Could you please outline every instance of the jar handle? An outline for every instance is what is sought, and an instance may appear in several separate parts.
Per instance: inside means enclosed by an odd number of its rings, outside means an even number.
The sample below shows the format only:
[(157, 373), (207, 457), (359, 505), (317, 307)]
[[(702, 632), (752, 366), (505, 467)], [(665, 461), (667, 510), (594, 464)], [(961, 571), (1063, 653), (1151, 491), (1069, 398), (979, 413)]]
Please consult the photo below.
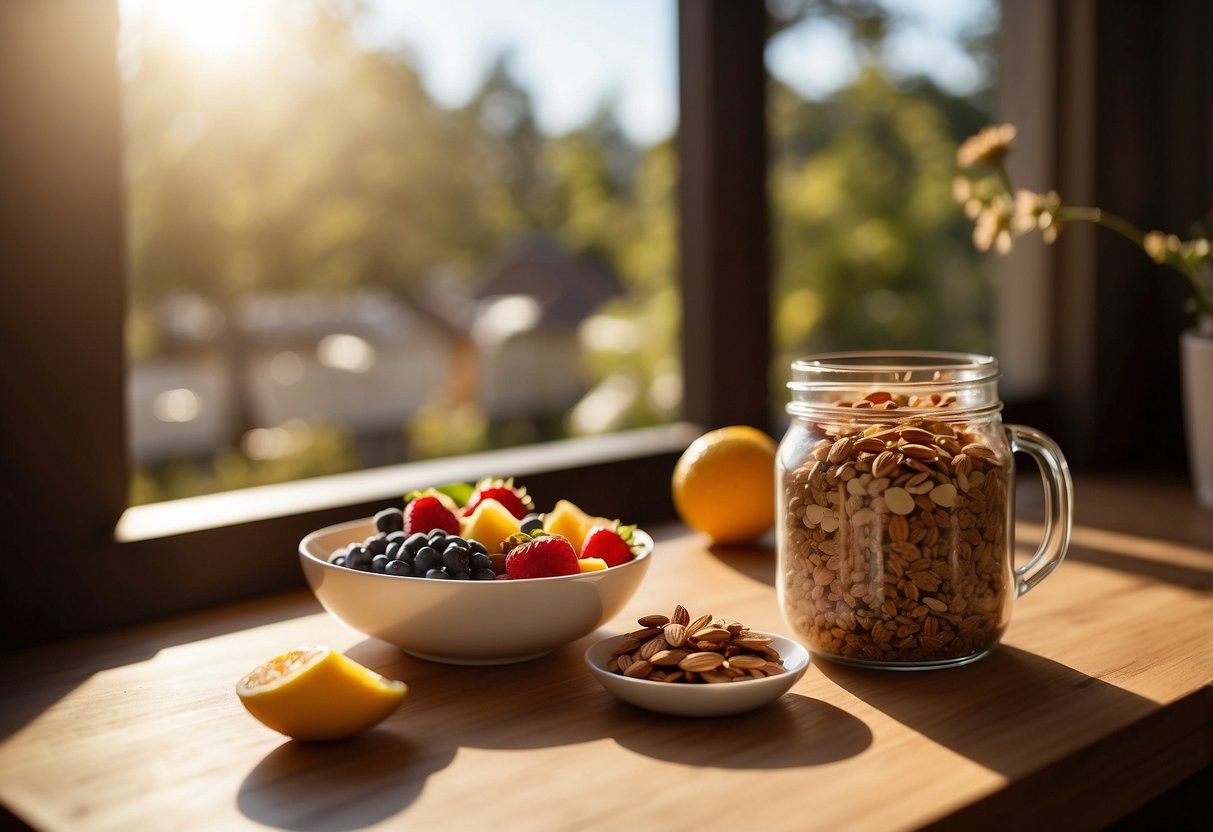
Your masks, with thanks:
[(1044, 434), (1030, 427), (1009, 423), (1005, 426), (1012, 452), (1024, 452), (1033, 458), (1039, 467), (1044, 487), (1044, 534), (1038, 550), (1025, 565), (1015, 568), (1017, 598), (1026, 593), (1046, 577), (1060, 564), (1068, 548), (1072, 525), (1073, 487), (1069, 469), (1061, 450), (1054, 441)]

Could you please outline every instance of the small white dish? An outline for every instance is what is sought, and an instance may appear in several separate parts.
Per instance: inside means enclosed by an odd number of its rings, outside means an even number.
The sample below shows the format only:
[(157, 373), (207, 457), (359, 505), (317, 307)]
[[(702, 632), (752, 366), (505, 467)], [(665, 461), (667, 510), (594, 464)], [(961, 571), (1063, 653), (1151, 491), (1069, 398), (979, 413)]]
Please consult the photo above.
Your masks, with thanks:
[(319, 529), (301, 540), (298, 555), (306, 579), (317, 599), (332, 616), (362, 633), (387, 641), (416, 657), (451, 664), (485, 665), (518, 662), (535, 658), (589, 634), (619, 613), (637, 590), (647, 572), (653, 547), (653, 539), (638, 528), (634, 533), (637, 555), (632, 561), (600, 571), (556, 577), (518, 580), (460, 581), (394, 576), (353, 570), (328, 562), (338, 548), (362, 540), (375, 531), (372, 517)]
[(593, 674), (605, 689), (620, 699), (638, 707), (665, 714), (690, 717), (713, 717), (737, 714), (756, 709), (777, 700), (802, 677), (810, 662), (809, 653), (798, 643), (777, 634), (753, 632), (772, 638), (771, 646), (779, 652), (786, 669), (784, 673), (760, 679), (714, 684), (685, 684), (634, 679), (605, 669), (616, 646), (628, 636), (622, 635), (599, 641), (586, 650), (585, 660)]

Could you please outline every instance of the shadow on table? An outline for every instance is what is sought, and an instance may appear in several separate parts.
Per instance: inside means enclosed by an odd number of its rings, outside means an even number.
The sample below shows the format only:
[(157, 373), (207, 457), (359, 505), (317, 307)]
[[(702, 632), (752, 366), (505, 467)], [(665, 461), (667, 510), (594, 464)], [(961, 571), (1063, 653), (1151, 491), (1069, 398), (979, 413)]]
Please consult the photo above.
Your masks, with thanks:
[[(760, 710), (728, 718), (693, 719), (658, 715), (621, 703), (599, 686), (581, 660), (583, 652), (600, 634), (594, 634), (540, 659), (511, 665), (479, 667), (448, 666), (411, 658), (385, 642), (367, 639), (346, 652), (350, 657), (390, 677), (408, 680), (410, 691), (403, 708), (381, 726), (356, 740), (326, 744), (287, 743), (274, 750), (247, 775), (236, 798), (240, 811), (257, 822), (288, 830), (346, 830), (375, 823), (406, 809), (419, 796), (429, 776), (447, 767), (461, 748), (519, 750), (578, 745), (608, 739), (636, 754), (691, 766), (755, 770), (816, 766), (858, 755), (872, 744), (872, 733), (862, 721), (832, 705), (792, 692)], [(492, 698), (493, 708), (484, 708), (485, 698)]]
[(775, 586), (776, 555), (771, 536), (767, 535), (758, 543), (733, 545), (712, 544), (707, 547), (710, 554), (723, 564), (754, 580), (770, 586)]
[(239, 810), (251, 819), (270, 826), (291, 830), (352, 830), (370, 826), (396, 814), (416, 800), (428, 775), (449, 765), (454, 751), (450, 749), (433, 750), (384, 730), (375, 730), (348, 740), (329, 743), (286, 742), (270, 753), (245, 777), (236, 799)]
[[(1085, 742), (1084, 734), (1096, 726), (1106, 726), (1110, 717), (1129, 723), (1152, 712), (1153, 706), (1148, 700), (1049, 659), (1002, 644), (986, 658), (971, 665), (947, 670), (905, 672), (861, 669), (821, 661), (816, 663), (821, 672), (841, 687), (906, 726), (985, 767), (1011, 777), (1025, 776), (1024, 760), (1041, 759), (1041, 754), (1060, 759)], [(1053, 731), (1033, 733), (1022, 730), (1026, 719), (1048, 711), (1047, 720), (1036, 720), (1057, 728)]]

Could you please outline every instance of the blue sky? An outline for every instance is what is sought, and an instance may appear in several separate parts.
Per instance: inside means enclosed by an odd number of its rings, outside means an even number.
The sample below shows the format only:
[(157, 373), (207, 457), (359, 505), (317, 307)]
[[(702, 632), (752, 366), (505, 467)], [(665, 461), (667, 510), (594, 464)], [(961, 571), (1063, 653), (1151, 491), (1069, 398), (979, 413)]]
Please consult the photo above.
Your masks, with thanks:
[[(646, 143), (665, 138), (674, 128), (677, 117), (676, 0), (367, 0), (369, 18), (361, 36), (372, 45), (406, 50), (413, 58), (431, 95), (447, 106), (462, 105), (475, 89), (491, 61), (504, 50), (511, 51), (514, 75), (530, 90), (541, 129), (557, 134), (583, 123), (605, 97), (616, 97), (621, 126), (636, 140)], [(993, 11), (993, 0), (883, 0), (907, 21), (887, 43), (887, 61), (896, 72), (926, 72), (945, 88), (962, 93), (971, 91), (978, 82), (977, 69), (956, 43), (956, 35)], [(767, 48), (767, 62), (770, 73), (810, 98), (828, 95), (852, 79), (858, 67), (842, 30), (817, 21), (785, 31)], [(184, 21), (186, 31), (231, 30), (240, 25), (239, 16), (253, 14), (276, 0), (119, 0), (124, 22), (158, 9)]]

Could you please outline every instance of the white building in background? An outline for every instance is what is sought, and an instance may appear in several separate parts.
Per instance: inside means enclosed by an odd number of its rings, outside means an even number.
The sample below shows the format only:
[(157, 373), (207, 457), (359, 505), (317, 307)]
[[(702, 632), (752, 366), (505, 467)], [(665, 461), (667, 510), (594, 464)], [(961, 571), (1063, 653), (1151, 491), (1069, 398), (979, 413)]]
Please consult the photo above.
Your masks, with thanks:
[[(292, 420), (344, 425), (354, 433), (395, 433), (444, 383), (451, 358), (451, 340), (441, 323), (409, 307), (387, 292), (361, 289), (346, 296), (305, 292), (250, 296), (242, 300), (236, 314), (240, 335), (240, 362), (234, 363), (224, 356), (219, 338), (212, 334), (200, 343), (181, 332), (178, 347), (153, 360), (134, 362), (128, 371), (128, 426), (135, 461), (142, 463), (209, 455), (219, 446), (238, 444), (241, 428), (273, 427)], [(195, 304), (197, 300), (176, 298), (173, 302)]]
[[(423, 405), (436, 402), (452, 406), (475, 401), (489, 421), (567, 413), (590, 389), (578, 329), (597, 309), (623, 291), (613, 273), (604, 266), (573, 258), (549, 238), (531, 235), (509, 246), (475, 283), (435, 276), (423, 308), (382, 289), (362, 289), (343, 294), (306, 291), (253, 294), (240, 299), (231, 320), (197, 296), (166, 297), (157, 317), (167, 348), (154, 360), (133, 362), (128, 374), (128, 420), (134, 459), (140, 463), (211, 455), (216, 448), (238, 444), (242, 430), (272, 428), (294, 421), (342, 425), (358, 436), (401, 434), (404, 426)], [(236, 343), (225, 342), (225, 327), (235, 327)]]

